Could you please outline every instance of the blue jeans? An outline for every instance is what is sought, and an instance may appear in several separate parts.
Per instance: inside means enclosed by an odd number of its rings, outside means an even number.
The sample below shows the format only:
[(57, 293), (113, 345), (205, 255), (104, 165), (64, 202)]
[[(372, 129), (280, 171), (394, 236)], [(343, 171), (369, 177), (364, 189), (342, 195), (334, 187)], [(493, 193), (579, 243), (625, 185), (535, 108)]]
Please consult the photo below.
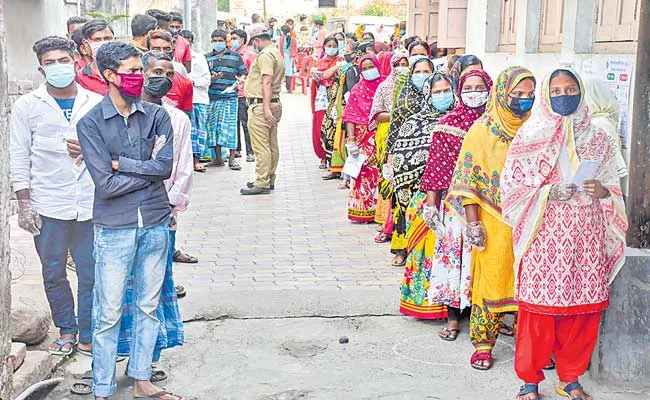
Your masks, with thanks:
[(167, 261), (169, 243), (168, 220), (161, 224), (147, 228), (112, 229), (95, 226), (95, 265), (96, 283), (94, 289), (94, 301), (95, 307), (93, 341), (93, 389), (96, 397), (110, 397), (116, 392), (115, 361), (127, 280), (133, 268), (134, 302), (132, 340), (128, 375), (136, 380), (149, 380), (151, 376), (151, 362), (160, 324), (156, 312), (159, 302)]
[[(42, 272), (46, 295), (50, 308), (54, 324), (58, 327), (61, 335), (79, 333), (79, 341), (83, 343), (91, 343), (92, 339), (91, 326), (92, 302), (92, 294), (94, 282), (93, 235), (93, 224), (89, 221), (79, 222), (75, 220), (60, 220), (41, 216), (42, 224), (40, 235), (34, 237), (35, 246), (42, 265)], [(67, 278), (66, 265), (68, 252), (69, 250), (75, 263), (78, 280), (77, 294), (78, 306), (78, 322), (75, 314), (75, 305), (71, 287)]]

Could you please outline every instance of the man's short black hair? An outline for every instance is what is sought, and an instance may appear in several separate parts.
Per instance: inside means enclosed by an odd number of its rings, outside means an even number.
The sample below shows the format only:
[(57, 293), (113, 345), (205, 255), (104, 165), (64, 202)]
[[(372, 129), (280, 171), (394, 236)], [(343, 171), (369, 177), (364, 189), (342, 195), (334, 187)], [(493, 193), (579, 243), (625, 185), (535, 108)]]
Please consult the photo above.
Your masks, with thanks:
[(214, 30), (211, 34), (211, 38), (216, 37), (227, 39), (227, 32), (223, 31), (224, 30), (216, 29), (218, 30)]
[(146, 72), (153, 60), (158, 60), (158, 61), (162, 60), (166, 61), (173, 62), (172, 58), (166, 54), (160, 51), (155, 50), (151, 51), (145, 53), (142, 57), (143, 68)]
[(191, 31), (187, 30), (181, 30), (179, 33), (180, 36), (191, 42), (193, 42), (195, 37), (193, 33)]
[(68, 19), (66, 23), (67, 25), (67, 32), (70, 32), (70, 27), (75, 24), (84, 24), (90, 21), (91, 19), (90, 17), (82, 16), (73, 16)]
[(260, 34), (254, 37), (250, 38), (250, 42), (251, 41), (255, 39), (268, 40), (266, 41), (271, 40), (270, 34), (266, 33), (262, 34)]
[(84, 24), (81, 29), (83, 34), (83, 39), (89, 39), (91, 35), (99, 31), (109, 28), (112, 33), (114, 33), (113, 29), (107, 21), (103, 19), (93, 19)]
[(116, 41), (104, 43), (99, 49), (96, 56), (96, 60), (97, 66), (101, 75), (105, 80), (104, 71), (107, 69), (115, 71), (120, 67), (122, 61), (124, 61), (132, 57), (140, 57), (140, 51), (133, 46), (127, 43)]
[(84, 38), (83, 34), (82, 29), (78, 29), (71, 34), (71, 39), (75, 44), (78, 52), (81, 52), (81, 47), (83, 44)]
[(146, 11), (146, 15), (153, 17), (158, 21), (162, 21), (171, 22), (172, 18), (170, 14), (158, 9), (150, 9)]
[(131, 25), (131, 31), (133, 37), (142, 37), (147, 35), (151, 31), (155, 29), (158, 22), (154, 17), (147, 15), (141, 14), (137, 14), (132, 18)]
[(75, 48), (75, 43), (65, 38), (57, 36), (47, 36), (35, 42), (33, 46), (33, 50), (36, 54), (40, 65), (42, 62), (42, 58), (45, 53), (50, 51), (61, 50), (66, 51), (72, 59), (74, 54)]
[(300, 15), (299, 20), (301, 22), (305, 21), (308, 17), (307, 15)]
[(180, 22), (182, 25), (183, 23), (183, 16), (178, 12), (171, 12), (169, 13), (172, 22)]
[(241, 38), (243, 42), (242, 44), (244, 44), (246, 43), (248, 39), (248, 35), (247, 34), (244, 30), (240, 29), (236, 29), (232, 31), (231, 34), (234, 34)]
[(318, 18), (314, 19), (313, 20), (313, 24), (316, 26), (324, 26), (324, 21), (322, 19)]

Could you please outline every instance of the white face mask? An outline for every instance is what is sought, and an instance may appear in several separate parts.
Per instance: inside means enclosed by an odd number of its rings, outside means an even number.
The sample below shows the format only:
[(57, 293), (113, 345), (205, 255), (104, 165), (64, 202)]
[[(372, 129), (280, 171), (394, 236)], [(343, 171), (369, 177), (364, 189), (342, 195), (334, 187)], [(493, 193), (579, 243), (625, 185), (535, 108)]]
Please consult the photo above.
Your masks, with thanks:
[(482, 91), (467, 91), (461, 93), (461, 99), (465, 105), (471, 108), (477, 108), (482, 106), (486, 104), (489, 98), (489, 91), (484, 90)]
[(97, 52), (102, 45), (109, 42), (110, 41), (101, 41), (99, 42), (89, 42), (90, 47), (92, 52), (92, 56), (95, 58), (97, 54)]

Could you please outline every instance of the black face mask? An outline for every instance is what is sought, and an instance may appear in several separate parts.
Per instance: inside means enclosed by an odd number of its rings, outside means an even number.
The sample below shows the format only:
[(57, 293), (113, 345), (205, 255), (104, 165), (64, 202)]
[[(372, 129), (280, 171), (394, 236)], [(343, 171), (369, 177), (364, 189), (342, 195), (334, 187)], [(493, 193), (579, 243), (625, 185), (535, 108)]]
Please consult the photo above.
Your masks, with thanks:
[(349, 63), (352, 63), (353, 61), (353, 55), (351, 54), (345, 54), (344, 57), (345, 61)]
[(146, 83), (144, 86), (144, 92), (153, 97), (157, 99), (163, 98), (168, 92), (171, 88), (173, 84), (171, 80), (167, 77), (152, 77), (148, 78)]

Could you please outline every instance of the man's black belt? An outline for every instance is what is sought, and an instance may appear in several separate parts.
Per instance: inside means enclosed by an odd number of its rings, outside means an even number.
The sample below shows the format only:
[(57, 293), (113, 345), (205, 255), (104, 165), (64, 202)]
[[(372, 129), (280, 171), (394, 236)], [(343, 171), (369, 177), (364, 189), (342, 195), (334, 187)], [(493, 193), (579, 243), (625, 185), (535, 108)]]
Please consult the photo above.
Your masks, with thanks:
[[(247, 100), (249, 105), (260, 104), (264, 103), (262, 98), (248, 98)], [(280, 99), (278, 98), (274, 98), (269, 102), (274, 103), (279, 103), (280, 101)]]

